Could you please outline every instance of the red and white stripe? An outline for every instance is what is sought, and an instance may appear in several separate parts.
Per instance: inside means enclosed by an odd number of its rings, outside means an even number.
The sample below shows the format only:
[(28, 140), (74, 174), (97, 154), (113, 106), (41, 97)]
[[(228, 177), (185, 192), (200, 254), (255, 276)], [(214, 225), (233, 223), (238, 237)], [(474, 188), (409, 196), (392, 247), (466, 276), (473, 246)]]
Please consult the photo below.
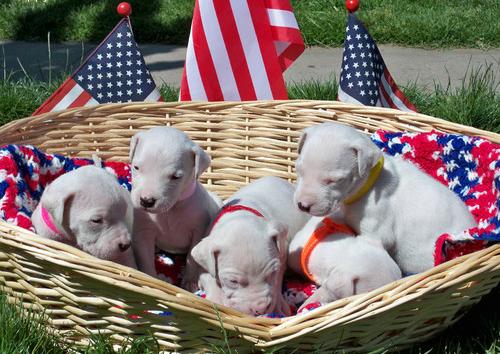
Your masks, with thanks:
[[(59, 111), (71, 108), (92, 106), (100, 103), (96, 100), (86, 91), (70, 76), (32, 115), (44, 114), (43, 113)], [(155, 88), (146, 98), (144, 101), (148, 101), (152, 102), (163, 101), (160, 92)]]
[(196, 0), (185, 65), (181, 85), (180, 100), (236, 101), (262, 99), (287, 99), (287, 93), (282, 73), (304, 51), (304, 44), (289, 0)]
[(99, 103), (75, 81), (70, 76), (32, 115), (35, 115), (53, 111), (58, 111), (70, 108), (78, 107), (95, 104)]
[(416, 108), (406, 97), (403, 93), (398, 87), (387, 69), (385, 69), (383, 74), (380, 80), (379, 87), (379, 100), (377, 103), (378, 106), (394, 108), (402, 111), (411, 112), (417, 112)]

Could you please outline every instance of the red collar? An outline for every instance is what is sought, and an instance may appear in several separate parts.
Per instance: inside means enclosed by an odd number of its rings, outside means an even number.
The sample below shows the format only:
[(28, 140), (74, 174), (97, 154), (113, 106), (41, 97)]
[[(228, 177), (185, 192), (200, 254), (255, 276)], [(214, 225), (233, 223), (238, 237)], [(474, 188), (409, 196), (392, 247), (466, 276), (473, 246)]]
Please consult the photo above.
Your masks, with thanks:
[(234, 204), (236, 205), (227, 205), (223, 207), (217, 216), (212, 225), (212, 229), (221, 218), (223, 216), (226, 214), (231, 213), (237, 211), (247, 211), (259, 217), (264, 217), (259, 211), (250, 207), (242, 205)]

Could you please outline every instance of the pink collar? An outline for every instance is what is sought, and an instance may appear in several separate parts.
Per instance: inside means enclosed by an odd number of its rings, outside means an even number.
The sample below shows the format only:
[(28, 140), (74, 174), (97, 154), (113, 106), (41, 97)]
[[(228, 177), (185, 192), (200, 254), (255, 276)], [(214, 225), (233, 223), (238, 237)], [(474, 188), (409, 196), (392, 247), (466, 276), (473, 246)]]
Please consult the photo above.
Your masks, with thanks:
[(193, 195), (196, 189), (197, 185), (197, 179), (195, 178), (192, 183), (188, 186), (188, 188), (184, 190), (181, 194), (179, 198), (179, 201), (185, 200)]
[(63, 237), (66, 235), (60, 231), (54, 223), (52, 217), (47, 210), (42, 205), (41, 210), (41, 216), (46, 225), (52, 232), (58, 236)]
[(255, 209), (252, 208), (247, 206), (235, 204), (236, 205), (227, 205), (223, 207), (217, 216), (212, 225), (212, 229), (221, 218), (223, 216), (226, 214), (231, 213), (236, 211), (240, 211), (242, 210), (250, 212), (259, 217), (264, 217), (260, 212)]

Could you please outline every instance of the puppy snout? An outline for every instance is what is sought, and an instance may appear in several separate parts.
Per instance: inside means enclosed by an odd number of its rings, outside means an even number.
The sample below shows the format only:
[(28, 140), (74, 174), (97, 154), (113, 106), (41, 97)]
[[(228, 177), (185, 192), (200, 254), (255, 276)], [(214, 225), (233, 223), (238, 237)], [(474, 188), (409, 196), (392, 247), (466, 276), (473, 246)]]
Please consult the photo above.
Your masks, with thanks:
[(147, 208), (152, 208), (155, 204), (157, 200), (154, 198), (148, 198), (140, 197), (140, 203), (142, 207)]
[(302, 202), (298, 202), (298, 207), (301, 211), (305, 212), (309, 212), (311, 208), (311, 205), (309, 204), (303, 204)]
[(127, 251), (130, 247), (131, 246), (131, 242), (129, 241), (123, 241), (125, 242), (120, 242), (118, 246), (120, 251), (123, 252)]

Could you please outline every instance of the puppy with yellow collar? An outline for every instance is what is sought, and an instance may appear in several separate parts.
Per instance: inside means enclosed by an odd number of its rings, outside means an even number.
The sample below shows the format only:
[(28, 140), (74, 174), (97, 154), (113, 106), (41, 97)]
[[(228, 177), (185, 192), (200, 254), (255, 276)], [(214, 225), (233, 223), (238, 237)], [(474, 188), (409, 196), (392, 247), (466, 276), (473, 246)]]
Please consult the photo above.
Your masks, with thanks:
[(359, 234), (364, 234), (380, 242), (384, 248), (396, 262), (404, 274), (421, 272), (434, 266), (435, 243), (439, 235), (446, 233), (458, 233), (475, 226), (476, 222), (461, 199), (452, 191), (402, 158), (386, 155), (372, 142), (368, 136), (348, 126), (337, 123), (325, 123), (305, 129), (299, 144), (299, 157), (296, 162), (298, 179), (295, 195), (295, 201), (299, 209), (314, 216), (326, 216), (336, 211), (342, 211), (345, 222)]

